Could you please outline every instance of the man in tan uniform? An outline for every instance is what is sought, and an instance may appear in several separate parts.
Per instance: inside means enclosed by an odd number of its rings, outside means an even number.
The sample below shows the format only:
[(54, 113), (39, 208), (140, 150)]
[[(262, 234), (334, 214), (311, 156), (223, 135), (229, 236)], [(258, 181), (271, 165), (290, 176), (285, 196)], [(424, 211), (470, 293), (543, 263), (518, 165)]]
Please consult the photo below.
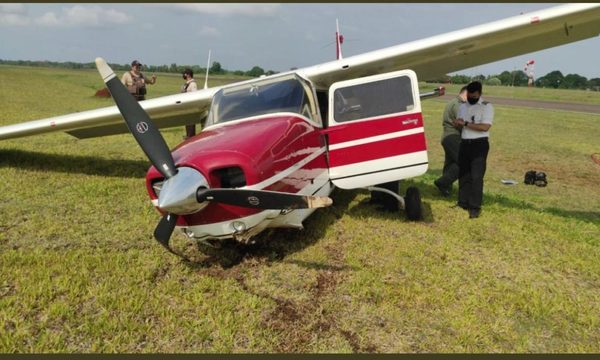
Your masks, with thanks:
[(134, 60), (131, 65), (131, 70), (123, 74), (121, 81), (127, 88), (128, 90), (137, 101), (145, 100), (146, 90), (146, 84), (156, 84), (156, 75), (153, 74), (150, 79), (146, 77), (141, 71), (142, 65), (138, 60)]

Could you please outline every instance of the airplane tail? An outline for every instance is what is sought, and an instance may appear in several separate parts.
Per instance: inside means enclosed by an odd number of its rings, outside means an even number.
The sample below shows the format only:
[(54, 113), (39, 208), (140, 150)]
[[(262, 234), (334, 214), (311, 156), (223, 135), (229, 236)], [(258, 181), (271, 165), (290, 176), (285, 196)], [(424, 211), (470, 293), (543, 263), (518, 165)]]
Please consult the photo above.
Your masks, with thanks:
[(341, 46), (343, 43), (343, 35), (340, 34), (339, 27), (339, 23), (337, 18), (336, 20), (336, 34), (335, 32), (336, 40), (336, 59), (338, 60), (343, 58)]
[(209, 49), (207, 65), (205, 78), (204, 89), (207, 89), (208, 87), (208, 78), (210, 66), (210, 64), (211, 50)]

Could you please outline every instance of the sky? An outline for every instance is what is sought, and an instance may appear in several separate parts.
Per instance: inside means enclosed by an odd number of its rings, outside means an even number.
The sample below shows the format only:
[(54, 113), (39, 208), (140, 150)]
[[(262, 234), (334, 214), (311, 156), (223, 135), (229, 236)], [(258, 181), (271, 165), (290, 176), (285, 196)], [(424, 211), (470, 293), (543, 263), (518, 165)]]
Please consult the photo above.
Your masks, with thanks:
[[(555, 6), (560, 4), (474, 4), (459, 4), (443, 3), (421, 4), (402, 3), (394, 4), (280, 4), (272, 3), (250, 4), (115, 4), (0, 4), (0, 60), (35, 60), (91, 62), (100, 55), (110, 62), (124, 64), (136, 59), (145, 64), (158, 65), (176, 63), (180, 65), (206, 65), (209, 48), (212, 50), (212, 60), (220, 62), (223, 68), (230, 70), (248, 70), (257, 65), (267, 70), (281, 71), (313, 65), (335, 59), (335, 21), (339, 19), (341, 32), (344, 36), (343, 53), (345, 57), (428, 37), (532, 11)], [(500, 73), (505, 70), (522, 70), (527, 60), (535, 60), (535, 76), (541, 76), (553, 70), (560, 70), (564, 74), (577, 73), (588, 78), (600, 77), (600, 37), (578, 42), (460, 71), (458, 73), (471, 75)]]

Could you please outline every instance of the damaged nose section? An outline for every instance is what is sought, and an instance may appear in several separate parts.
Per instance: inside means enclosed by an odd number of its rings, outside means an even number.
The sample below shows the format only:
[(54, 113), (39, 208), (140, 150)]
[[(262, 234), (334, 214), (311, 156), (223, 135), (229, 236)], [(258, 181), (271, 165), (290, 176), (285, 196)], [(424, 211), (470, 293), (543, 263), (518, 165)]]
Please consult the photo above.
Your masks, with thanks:
[(199, 211), (208, 205), (207, 201), (199, 203), (196, 196), (197, 188), (209, 188), (209, 185), (205, 177), (198, 171), (189, 167), (180, 167), (177, 174), (166, 180), (162, 186), (158, 199), (158, 207), (164, 211), (179, 215), (185, 215), (194, 213)]

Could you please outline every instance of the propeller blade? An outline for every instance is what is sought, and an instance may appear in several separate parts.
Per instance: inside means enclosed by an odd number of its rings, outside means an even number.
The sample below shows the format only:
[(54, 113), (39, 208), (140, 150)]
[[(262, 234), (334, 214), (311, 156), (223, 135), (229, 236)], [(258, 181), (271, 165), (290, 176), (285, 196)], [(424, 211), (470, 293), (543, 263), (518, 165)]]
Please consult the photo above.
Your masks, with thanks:
[(168, 179), (177, 173), (171, 153), (164, 139), (148, 115), (128, 91), (108, 65), (105, 60), (101, 58), (96, 58), (96, 64), (97, 68), (112, 96), (130, 131), (151, 162), (163, 176)]
[(173, 232), (177, 221), (178, 215), (167, 213), (160, 221), (157, 226), (154, 232), (154, 236), (158, 242), (162, 245), (168, 250), (172, 252), (171, 248), (169, 246), (169, 242), (171, 235)]
[(238, 189), (210, 189), (200, 188), (197, 192), (197, 202), (210, 201), (243, 207), (261, 209), (297, 209), (316, 208), (328, 206), (332, 204), (332, 200), (328, 197), (308, 196), (271, 191)]

